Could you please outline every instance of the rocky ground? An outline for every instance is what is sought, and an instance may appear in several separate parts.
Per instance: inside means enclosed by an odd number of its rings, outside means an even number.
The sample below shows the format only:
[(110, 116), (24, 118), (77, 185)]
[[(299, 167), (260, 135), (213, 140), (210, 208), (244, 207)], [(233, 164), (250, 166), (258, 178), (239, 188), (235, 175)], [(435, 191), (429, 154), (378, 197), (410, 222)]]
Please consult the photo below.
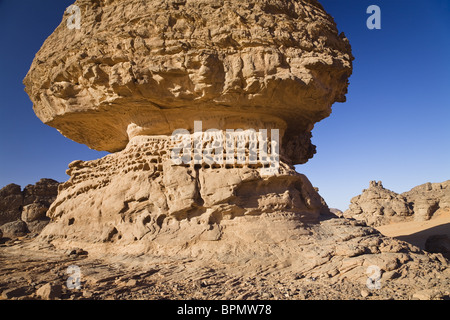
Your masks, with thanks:
[[(23, 207), (25, 192), (19, 192), (20, 188), (11, 185), (3, 190), (3, 211), (16, 220), (3, 224), (0, 229), (0, 300), (56, 299), (61, 300), (294, 300), (333, 300), (362, 299), (367, 300), (450, 299), (450, 271), (447, 250), (448, 238), (439, 240), (431, 246), (430, 237), (436, 236), (436, 232), (448, 234), (450, 211), (442, 209), (426, 221), (406, 221), (374, 228), (359, 220), (340, 218), (341, 214), (320, 216), (320, 221), (309, 223), (281, 219), (281, 225), (263, 215), (249, 228), (244, 227), (245, 219), (236, 217), (236, 225), (223, 225), (221, 230), (225, 235), (238, 226), (237, 233), (216, 241), (205, 240), (179, 248), (178, 254), (159, 254), (117, 242), (93, 242), (88, 246), (70, 240), (70, 235), (65, 238), (42, 237), (38, 232), (30, 232), (31, 220), (27, 219)], [(54, 196), (54, 186), (49, 189), (42, 187), (33, 203), (42, 203), (42, 197), (48, 193)], [(180, 253), (198, 246), (196, 258)], [(38, 210), (36, 216), (42, 218), (45, 210)]]
[[(361, 277), (357, 280), (346, 272), (353, 267), (348, 267), (336, 275), (305, 272), (284, 272), (280, 266), (270, 266), (250, 271), (237, 271), (236, 266), (222, 265), (212, 261), (210, 265), (200, 263), (194, 259), (164, 259), (153, 257), (110, 256), (101, 258), (90, 256), (88, 252), (78, 249), (64, 251), (58, 250), (50, 245), (38, 244), (30, 235), (19, 239), (3, 241), (0, 248), (0, 299), (17, 300), (29, 299), (96, 300), (164, 300), (168, 299), (185, 300), (269, 300), (364, 299), (368, 300), (389, 299), (401, 300), (416, 299), (450, 299), (450, 280), (448, 262), (440, 254), (432, 255), (430, 261), (414, 261), (415, 265), (408, 264), (396, 266), (395, 272), (383, 272), (380, 278), (373, 280), (380, 282), (381, 288), (367, 287), (367, 280), (370, 274)], [(439, 261), (440, 270), (434, 270), (433, 275), (425, 271), (433, 261)], [(76, 269), (70, 266), (78, 266), (81, 276), (71, 272)], [(417, 271), (412, 276), (410, 268)], [(78, 278), (80, 288), (76, 288)], [(420, 272), (422, 262), (424, 271)]]

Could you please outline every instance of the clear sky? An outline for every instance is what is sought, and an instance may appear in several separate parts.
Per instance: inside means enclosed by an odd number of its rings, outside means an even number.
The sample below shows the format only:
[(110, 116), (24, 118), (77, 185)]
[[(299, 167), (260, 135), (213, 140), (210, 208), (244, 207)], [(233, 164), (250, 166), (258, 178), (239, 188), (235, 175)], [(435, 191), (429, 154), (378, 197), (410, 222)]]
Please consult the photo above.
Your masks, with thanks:
[[(317, 154), (307, 164), (297, 167), (297, 171), (305, 174), (331, 207), (346, 209), (352, 197), (368, 186), (370, 180), (382, 180), (385, 187), (397, 192), (403, 192), (425, 182), (440, 182), (450, 179), (450, 0), (319, 0), (327, 11), (335, 18), (339, 31), (344, 31), (351, 43), (355, 60), (346, 103), (335, 103), (332, 115), (316, 125), (313, 131), (313, 143), (317, 145)], [(32, 104), (24, 90), (22, 82), (36, 53), (44, 41), (60, 23), (65, 9), (75, 1), (69, 0), (0, 0), (0, 188), (13, 182), (23, 186), (36, 182), (41, 178), (52, 178), (59, 181), (67, 180), (65, 173), (68, 163), (76, 159), (87, 160), (102, 157), (106, 152), (97, 152), (64, 137), (56, 130), (43, 124), (33, 113)], [(367, 7), (373, 4), (381, 7), (381, 30), (370, 30), (366, 27)]]

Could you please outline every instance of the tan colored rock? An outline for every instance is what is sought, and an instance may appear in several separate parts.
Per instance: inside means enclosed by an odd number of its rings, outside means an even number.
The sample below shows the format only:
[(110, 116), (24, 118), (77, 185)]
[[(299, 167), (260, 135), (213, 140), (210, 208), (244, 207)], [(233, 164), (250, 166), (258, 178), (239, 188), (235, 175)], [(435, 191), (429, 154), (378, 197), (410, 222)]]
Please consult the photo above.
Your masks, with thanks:
[(49, 207), (41, 203), (33, 203), (23, 207), (22, 212), (21, 219), (26, 222), (30, 222), (38, 220), (45, 217), (46, 213)]
[(22, 192), (20, 185), (12, 184), (5, 187), (0, 190), (0, 226), (5, 223), (9, 222), (13, 222), (20, 219), (27, 223), (45, 218), (45, 214), (52, 203), (56, 198), (58, 191), (59, 182), (52, 179), (42, 179), (33, 185), (27, 185)]
[(1, 226), (0, 227), (1, 233), (2, 231), (2, 236), (6, 238), (15, 238), (20, 237), (26, 235), (29, 231), (27, 227), (27, 224), (21, 220), (17, 220), (15, 221), (6, 223)]
[[(260, 275), (295, 274), (313, 282), (348, 279), (352, 284), (366, 284), (368, 267), (375, 265), (395, 282), (395, 271), (402, 275), (399, 283), (427, 283), (447, 267), (446, 261), (422, 252), (416, 247), (384, 236), (361, 221), (336, 218), (307, 178), (294, 170), (294, 164), (305, 163), (315, 152), (310, 140), (313, 124), (329, 115), (334, 102), (343, 101), (352, 67), (350, 46), (343, 35), (339, 35), (332, 19), (315, 0), (266, 0), (213, 2), (200, 0), (174, 1), (75, 1), (83, 13), (81, 30), (66, 28), (67, 15), (38, 53), (24, 82), (39, 118), (68, 137), (95, 149), (116, 152), (97, 160), (72, 162), (67, 172), (71, 179), (59, 186), (58, 196), (46, 214), (53, 220), (42, 232), (34, 245), (62, 249), (82, 248), (90, 253), (86, 259), (99, 259), (142, 267), (155, 265), (155, 261), (180, 266), (167, 273), (168, 281), (183, 278), (187, 272), (196, 275), (194, 299), (202, 296), (198, 289), (207, 285), (197, 277), (213, 267), (238, 277), (250, 272)], [(223, 134), (225, 129), (280, 129), (280, 148), (279, 167), (272, 171), (262, 163), (250, 163), (251, 141), (247, 139), (243, 149), (244, 164), (175, 163), (170, 157), (175, 145), (170, 136), (174, 129), (187, 129), (190, 140), (201, 139), (197, 144), (208, 146), (209, 140), (193, 132), (194, 120), (202, 121), (204, 130), (214, 128)], [(236, 292), (236, 297), (248, 298), (256, 295), (249, 292)], [(288, 292), (276, 292), (272, 297), (290, 297)], [(228, 286), (225, 295), (231, 298), (235, 290)], [(161, 287), (158, 291), (160, 297), (170, 296)], [(267, 147), (272, 151), (278, 146), (271, 140)], [(418, 278), (424, 269), (428, 273), (424, 280)], [(449, 277), (445, 275), (443, 287), (447, 285)], [(108, 274), (105, 281), (117, 279)]]
[(51, 204), (56, 198), (58, 191), (58, 187), (60, 183), (52, 179), (43, 178), (39, 180), (36, 184), (32, 185), (28, 185), (24, 188), (23, 193), (24, 200), (23, 203), (24, 206), (34, 203), (38, 203), (42, 206), (46, 206), (48, 208)]
[[(327, 214), (329, 209), (305, 176), (297, 173), (293, 168), (282, 163), (279, 174), (262, 178), (259, 169), (246, 166), (211, 168), (205, 164), (199, 166), (174, 165), (168, 149), (160, 148), (168, 141), (164, 138), (138, 136), (132, 139), (126, 149), (98, 160), (84, 162), (76, 161), (70, 164), (67, 172), (71, 177), (67, 182), (61, 185), (57, 200), (52, 205), (47, 214), (54, 222), (42, 232), (41, 237), (65, 243), (77, 243), (80, 247), (87, 248), (92, 244), (104, 243), (105, 250), (113, 244), (117, 251), (119, 246), (130, 252), (130, 245), (135, 246), (140, 250), (163, 254), (174, 252), (181, 254), (180, 248), (206, 242), (227, 239), (221, 242), (234, 241), (237, 234), (241, 237), (256, 239), (267, 234), (266, 228), (271, 225), (289, 229), (293, 225), (317, 222), (321, 214)], [(277, 234), (274, 229), (272, 237), (286, 237), (284, 233)], [(192, 248), (185, 248), (184, 254), (192, 255)]]
[(330, 212), (334, 214), (339, 217), (342, 217), (343, 216), (343, 212), (339, 209), (335, 208), (330, 208)]
[[(42, 238), (70, 246), (88, 247), (94, 243), (105, 248), (111, 245), (129, 251), (132, 244), (137, 252), (194, 255), (205, 248), (220, 251), (224, 258), (238, 235), (250, 243), (257, 239), (273, 238), (274, 244), (284, 239), (300, 225), (319, 222), (320, 216), (330, 214), (326, 204), (304, 175), (295, 172), (293, 164), (306, 162), (316, 152), (310, 141), (313, 124), (330, 115), (333, 102), (344, 102), (353, 58), (348, 40), (338, 32), (333, 20), (316, 1), (229, 1), (220, 3), (198, 0), (175, 2), (167, 0), (139, 1), (135, 0), (98, 2), (82, 0), (74, 2), (82, 11), (81, 30), (66, 28), (68, 14), (38, 52), (24, 81), (38, 117), (68, 137), (95, 149), (117, 152), (98, 160), (71, 163), (67, 172), (71, 179), (59, 187), (58, 197), (46, 214), (54, 221), (42, 232)], [(268, 151), (280, 147), (279, 167), (270, 175), (263, 163), (252, 164), (249, 158), (251, 141), (246, 142), (243, 164), (177, 164), (169, 157), (175, 146), (170, 134), (177, 128), (187, 129), (194, 141), (198, 134), (193, 132), (195, 121), (202, 121), (203, 131), (214, 128), (225, 134), (225, 130), (278, 129), (281, 142), (268, 142)], [(202, 146), (210, 134), (204, 132)], [(273, 225), (272, 235), (265, 229)]]
[(368, 189), (363, 190), (362, 194), (351, 199), (351, 203), (349, 209), (344, 212), (344, 217), (362, 220), (372, 226), (378, 226), (394, 222), (403, 221), (409, 218), (413, 213), (411, 208), (405, 197), (383, 187), (382, 182), (371, 181)]
[(65, 14), (61, 24), (46, 41), (37, 54), (24, 81), (36, 113), (43, 122), (56, 128), (67, 137), (97, 150), (116, 151), (123, 150), (130, 139), (137, 135), (169, 135), (177, 128), (193, 129), (194, 120), (202, 120), (206, 127), (221, 129), (278, 128), (283, 131), (282, 148), (293, 164), (306, 162), (316, 152), (310, 141), (313, 124), (330, 115), (333, 102), (344, 102), (353, 59), (349, 43), (343, 34), (339, 34), (333, 20), (317, 1), (215, 1), (193, 0), (178, 2), (167, 0), (142, 1), (138, 0), (100, 2), (88, 0), (79, 0), (74, 3), (81, 9), (81, 30), (69, 29), (66, 25), (69, 14)]
[(39, 288), (36, 292), (37, 296), (44, 300), (52, 300), (56, 298), (60, 298), (61, 296), (62, 290), (62, 286), (60, 285), (54, 285), (50, 283), (47, 283)]
[(3, 233), (5, 237), (9, 237), (13, 238), (24, 235), (29, 232), (37, 234), (45, 227), (49, 220), (46, 216), (46, 212), (52, 203), (56, 198), (58, 191), (59, 182), (51, 179), (42, 179), (33, 185), (27, 185), (22, 192), (20, 185), (11, 184), (0, 190), (0, 227), (4, 229)]
[(430, 289), (425, 289), (423, 290), (417, 291), (417, 292), (413, 294), (412, 299), (415, 300), (438, 300), (441, 298), (442, 294), (436, 290)]
[(378, 226), (398, 222), (411, 221), (409, 220), (423, 221), (427, 220), (434, 216), (439, 214), (441, 210), (446, 210), (450, 208), (450, 180), (442, 183), (428, 183), (415, 187), (409, 191), (401, 194), (396, 193), (383, 187), (381, 182), (371, 181), (368, 189), (364, 189), (361, 195), (352, 198), (349, 209), (344, 212), (344, 217), (357, 219), (366, 221), (369, 225)]
[(402, 194), (408, 202), (412, 204), (414, 209), (414, 219), (420, 221), (427, 220), (436, 215), (438, 215), (440, 210), (450, 209), (450, 180), (440, 183), (426, 183), (413, 188), (409, 191)]

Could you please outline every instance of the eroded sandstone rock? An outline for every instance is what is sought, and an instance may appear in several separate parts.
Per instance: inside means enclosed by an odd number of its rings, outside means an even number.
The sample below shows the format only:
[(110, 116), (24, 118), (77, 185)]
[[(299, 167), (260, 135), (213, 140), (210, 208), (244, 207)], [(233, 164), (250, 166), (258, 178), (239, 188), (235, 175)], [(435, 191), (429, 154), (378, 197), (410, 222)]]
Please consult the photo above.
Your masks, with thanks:
[[(292, 164), (305, 163), (316, 151), (310, 140), (313, 124), (330, 115), (333, 102), (344, 102), (353, 59), (349, 43), (343, 34), (339, 34), (333, 20), (316, 1), (215, 1), (193, 0), (186, 1), (156, 0), (103, 1), (81, 0), (75, 2), (82, 12), (80, 30), (68, 29), (65, 22), (70, 15), (66, 13), (61, 24), (46, 41), (37, 54), (24, 81), (36, 113), (43, 122), (56, 128), (67, 137), (97, 150), (116, 151), (123, 150), (134, 135), (170, 135), (174, 129), (183, 128), (191, 131), (195, 120), (203, 121), (205, 127), (221, 129), (277, 128), (282, 130), (282, 146)], [(134, 126), (133, 132), (126, 132), (130, 125)]]
[(381, 182), (371, 181), (368, 189), (364, 189), (361, 195), (354, 197), (351, 201), (349, 208), (344, 212), (344, 216), (348, 218), (353, 218), (366, 221), (369, 225), (378, 226), (395, 222), (399, 222), (412, 220), (423, 221), (430, 219), (433, 215), (438, 214), (440, 209), (446, 209), (450, 208), (450, 181), (446, 181), (442, 183), (428, 183), (415, 187), (409, 191), (401, 194), (396, 193), (383, 187)]
[[(306, 162), (316, 151), (310, 140), (313, 124), (330, 115), (333, 102), (344, 102), (353, 59), (349, 43), (343, 34), (339, 34), (333, 20), (317, 1), (224, 1), (219, 3), (200, 0), (176, 2), (170, 0), (136, 1), (80, 1), (75, 2), (82, 12), (80, 30), (67, 28), (68, 14), (38, 52), (24, 81), (26, 90), (34, 104), (34, 111), (43, 122), (58, 129), (64, 135), (91, 148), (117, 152), (101, 159), (87, 162), (76, 161), (69, 165), (70, 180), (59, 187), (59, 195), (47, 214), (54, 221), (41, 235), (47, 239), (91, 243), (140, 244), (141, 249), (167, 253), (176, 252), (202, 241), (217, 241), (225, 245), (237, 235), (248, 234), (250, 240), (268, 236), (267, 226), (280, 228), (273, 234), (282, 239), (302, 224), (318, 222), (321, 215), (330, 214), (325, 203), (306, 177), (295, 172), (293, 165)], [(175, 163), (170, 156), (174, 146), (170, 135), (179, 127), (194, 135), (196, 121), (201, 121), (205, 130), (216, 129), (224, 133), (228, 130), (278, 130), (279, 141), (270, 143), (269, 149), (279, 148), (276, 170), (266, 177), (264, 164), (250, 162), (251, 142), (246, 141), (244, 162), (236, 164)], [(183, 253), (192, 254), (190, 248)]]
[(362, 220), (373, 226), (377, 226), (393, 222), (403, 221), (407, 218), (412, 216), (413, 212), (405, 197), (383, 187), (382, 182), (371, 181), (368, 189), (364, 189), (361, 195), (359, 195), (351, 199), (351, 203), (348, 209), (344, 213), (344, 217)]
[[(138, 244), (144, 250), (161, 248), (161, 253), (175, 252), (186, 246), (205, 241), (215, 241), (227, 238), (233, 240), (234, 235), (248, 233), (248, 237), (260, 237), (278, 224), (299, 225), (318, 221), (320, 214), (328, 214), (328, 208), (306, 177), (295, 172), (294, 168), (281, 162), (280, 174), (262, 177), (258, 168), (239, 165), (224, 165), (217, 168), (207, 165), (175, 165), (169, 155), (170, 140), (166, 137), (153, 137), (139, 136), (132, 139), (125, 150), (94, 161), (76, 161), (71, 163), (67, 172), (72, 178), (60, 186), (57, 200), (52, 205), (47, 214), (54, 222), (44, 230), (41, 236), (55, 240), (59, 238), (64, 242), (81, 241), (80, 247), (85, 247), (91, 243), (113, 243), (125, 246)], [(281, 232), (278, 236), (286, 236)]]
[[(293, 165), (306, 162), (315, 152), (310, 140), (314, 124), (329, 115), (334, 102), (344, 101), (353, 59), (347, 39), (338, 32), (333, 21), (317, 1), (266, 0), (213, 2), (200, 0), (174, 1), (84, 1), (75, 1), (83, 13), (80, 31), (66, 28), (67, 15), (38, 53), (24, 82), (38, 116), (66, 136), (95, 149), (116, 152), (97, 160), (72, 162), (67, 172), (71, 179), (59, 186), (59, 195), (46, 214), (53, 220), (40, 234), (39, 243), (49, 243), (59, 249), (83, 248), (89, 252), (89, 258), (114, 259), (140, 265), (157, 261), (194, 261), (193, 273), (213, 265), (233, 274), (249, 272), (275, 274), (284, 271), (316, 279), (348, 279), (365, 283), (368, 266), (378, 265), (386, 280), (416, 277), (419, 264), (433, 275), (447, 269), (447, 261), (441, 256), (431, 256), (404, 242), (382, 236), (379, 232), (360, 221), (336, 218), (305, 176), (295, 172)], [(280, 129), (279, 167), (269, 175), (264, 175), (265, 164), (249, 162), (250, 143), (245, 144), (244, 163), (176, 163), (171, 156), (174, 146), (170, 135), (175, 129), (183, 128), (192, 136), (194, 121), (202, 121), (204, 129), (215, 128), (224, 133), (228, 129)], [(402, 208), (400, 200), (399, 213), (409, 214), (408, 208)]]
[(438, 214), (440, 210), (446, 209), (450, 209), (450, 180), (440, 183), (426, 183), (415, 187), (409, 191), (402, 194), (412, 206), (413, 205), (415, 219), (420, 221), (423, 220), (427, 220)]
[(29, 232), (27, 225), (24, 221), (20, 220), (16, 220), (16, 221), (6, 223), (0, 226), (0, 228), (2, 232), (2, 236), (8, 238), (14, 238), (23, 236)]

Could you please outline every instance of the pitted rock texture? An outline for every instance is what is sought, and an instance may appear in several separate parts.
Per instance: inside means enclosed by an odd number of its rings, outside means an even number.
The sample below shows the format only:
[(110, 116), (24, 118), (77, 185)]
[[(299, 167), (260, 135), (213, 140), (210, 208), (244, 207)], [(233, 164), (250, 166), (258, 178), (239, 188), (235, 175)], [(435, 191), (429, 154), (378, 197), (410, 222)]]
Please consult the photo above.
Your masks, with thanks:
[(376, 226), (397, 222), (414, 220), (419, 221), (425, 221), (440, 213), (439, 209), (446, 209), (450, 208), (450, 180), (442, 183), (427, 183), (416, 187), (407, 192), (400, 194), (384, 188), (381, 182), (371, 181), (368, 189), (364, 189), (361, 195), (356, 196), (352, 199), (348, 210), (344, 211), (344, 217), (357, 219), (366, 221), (369, 225)]
[[(81, 9), (81, 29), (67, 29), (66, 22), (70, 15), (66, 13), (61, 24), (45, 42), (37, 54), (25, 79), (26, 90), (34, 104), (34, 111), (43, 122), (58, 129), (66, 137), (98, 150), (117, 151), (124, 149), (134, 135), (170, 135), (177, 127), (192, 131), (193, 120), (202, 120), (205, 127), (221, 129), (277, 128), (282, 130), (282, 148), (291, 154), (288, 158), (293, 164), (304, 163), (315, 154), (315, 147), (310, 143), (311, 131), (315, 123), (330, 115), (333, 102), (344, 102), (353, 59), (349, 43), (343, 34), (339, 34), (332, 17), (328, 15), (317, 1), (254, 0), (250, 1), (162, 0), (95, 1), (91, 0), (79, 0), (74, 3)], [(131, 136), (127, 130), (130, 125), (136, 128)]]
[(201, 251), (203, 244), (214, 240), (218, 243), (209, 246), (211, 254), (217, 254), (218, 247), (243, 246), (241, 242), (235, 241), (237, 237), (252, 239), (248, 241), (250, 248), (256, 239), (284, 238), (289, 234), (282, 230), (318, 221), (320, 216), (329, 214), (328, 208), (306, 177), (295, 172), (294, 168), (281, 162), (278, 175), (261, 176), (260, 169), (244, 165), (213, 167), (206, 164), (198, 165), (175, 165), (169, 155), (170, 137), (153, 137), (139, 136), (132, 139), (125, 150), (94, 161), (76, 161), (70, 164), (67, 172), (72, 178), (60, 186), (58, 197), (46, 214), (54, 221), (41, 234), (42, 238), (68, 246), (76, 245), (85, 248), (94, 243), (97, 247), (103, 243), (105, 248), (113, 246), (116, 252), (120, 246), (128, 251), (133, 247), (153, 253), (195, 255), (192, 251)]

